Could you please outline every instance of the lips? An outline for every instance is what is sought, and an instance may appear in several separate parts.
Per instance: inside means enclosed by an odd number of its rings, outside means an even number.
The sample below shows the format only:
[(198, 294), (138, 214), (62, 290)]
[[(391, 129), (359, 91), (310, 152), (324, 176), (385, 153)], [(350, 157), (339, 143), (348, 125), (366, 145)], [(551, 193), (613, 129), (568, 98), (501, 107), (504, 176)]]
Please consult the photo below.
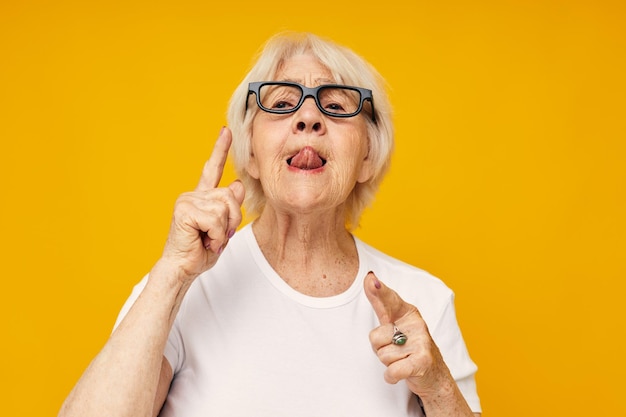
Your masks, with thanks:
[(307, 147), (302, 148), (298, 153), (287, 159), (287, 164), (291, 167), (303, 170), (312, 170), (320, 168), (326, 164), (326, 160), (319, 155), (317, 151), (310, 146), (305, 146)]

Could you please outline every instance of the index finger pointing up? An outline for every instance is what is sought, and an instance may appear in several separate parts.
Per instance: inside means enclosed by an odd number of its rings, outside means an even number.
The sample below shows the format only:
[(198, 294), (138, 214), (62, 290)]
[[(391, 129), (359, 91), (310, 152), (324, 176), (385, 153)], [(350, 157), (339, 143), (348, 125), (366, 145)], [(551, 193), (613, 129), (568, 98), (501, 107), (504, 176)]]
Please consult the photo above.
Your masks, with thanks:
[(227, 127), (223, 127), (213, 149), (211, 156), (205, 164), (203, 170), (202, 175), (196, 188), (197, 191), (206, 191), (217, 187), (221, 179), (228, 154), (232, 141), (232, 133)]
[(413, 312), (418, 312), (416, 307), (404, 301), (396, 292), (379, 281), (373, 272), (369, 272), (364, 282), (365, 291), (366, 295), (372, 306), (378, 318), (381, 325), (392, 323)]

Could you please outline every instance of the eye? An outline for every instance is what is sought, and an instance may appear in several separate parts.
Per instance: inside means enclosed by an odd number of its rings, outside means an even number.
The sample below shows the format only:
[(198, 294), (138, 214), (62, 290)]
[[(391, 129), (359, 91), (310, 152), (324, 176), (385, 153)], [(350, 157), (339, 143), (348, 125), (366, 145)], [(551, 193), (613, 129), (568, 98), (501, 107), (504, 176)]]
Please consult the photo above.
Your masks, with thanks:
[(346, 88), (328, 87), (320, 90), (318, 97), (324, 109), (332, 113), (339, 114), (349, 114), (355, 112), (358, 107), (359, 99), (359, 93)]
[(338, 112), (344, 110), (344, 107), (339, 103), (327, 103), (326, 106), (327, 109), (332, 111), (334, 112)]
[(264, 86), (260, 93), (262, 106), (267, 109), (280, 111), (284, 110), (287, 111), (296, 107), (300, 99), (301, 93), (299, 89), (292, 86), (278, 85), (269, 84), (271, 85)]
[(295, 105), (293, 102), (289, 101), (281, 100), (283, 101), (278, 101), (272, 105), (272, 108), (277, 109), (290, 109), (295, 107)]

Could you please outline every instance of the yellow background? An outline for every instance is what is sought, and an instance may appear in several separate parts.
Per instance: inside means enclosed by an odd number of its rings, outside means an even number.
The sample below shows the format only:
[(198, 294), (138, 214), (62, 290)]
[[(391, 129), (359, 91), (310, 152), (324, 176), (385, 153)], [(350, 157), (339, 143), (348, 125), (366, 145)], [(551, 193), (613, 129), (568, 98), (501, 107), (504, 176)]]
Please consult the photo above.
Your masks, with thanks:
[(3, 1), (0, 6), (0, 54), (1, 308), (2, 414), (8, 416), (53, 415), (92, 357), (106, 341), (118, 310), (131, 289), (160, 255), (176, 195), (193, 187), (225, 118), (226, 102), (263, 40), (283, 29), (312, 31), (349, 46), (370, 60), (388, 80), (396, 112), (397, 144), (392, 170), (356, 234), (380, 249), (441, 276), (456, 292), (459, 319), (472, 355), (480, 367), (477, 379), (486, 416), (624, 416), (625, 347), (623, 318), (626, 239), (625, 202), (626, 7), (622, 1), (593, 0), (413, 1), (220, 2), (204, 1)]

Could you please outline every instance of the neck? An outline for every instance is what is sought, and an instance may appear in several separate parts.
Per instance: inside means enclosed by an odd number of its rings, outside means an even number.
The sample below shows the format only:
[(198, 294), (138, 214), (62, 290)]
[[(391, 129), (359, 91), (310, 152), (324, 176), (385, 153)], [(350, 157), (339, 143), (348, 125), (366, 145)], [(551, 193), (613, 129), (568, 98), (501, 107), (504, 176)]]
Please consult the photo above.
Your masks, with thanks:
[(305, 294), (313, 296), (329, 296), (338, 294), (346, 290), (352, 283), (358, 270), (358, 257), (352, 236), (346, 229), (344, 223), (343, 207), (335, 210), (335, 212), (322, 215), (309, 215), (282, 213), (267, 205), (262, 214), (252, 226), (258, 243), (265, 257), (278, 274), (293, 288)]

